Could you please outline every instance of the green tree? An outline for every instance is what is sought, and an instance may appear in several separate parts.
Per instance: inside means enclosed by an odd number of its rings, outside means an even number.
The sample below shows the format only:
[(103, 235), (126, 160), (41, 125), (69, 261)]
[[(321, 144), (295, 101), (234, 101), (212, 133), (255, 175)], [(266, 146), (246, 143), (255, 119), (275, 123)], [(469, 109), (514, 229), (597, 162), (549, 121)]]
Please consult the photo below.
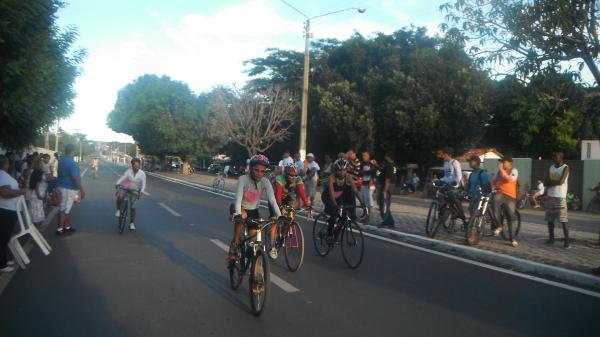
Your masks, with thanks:
[(197, 109), (197, 99), (186, 83), (171, 80), (168, 76), (143, 75), (120, 90), (114, 108), (107, 117), (107, 125), (116, 132), (124, 133), (132, 136), (140, 146), (141, 150), (145, 153), (157, 155), (161, 157), (170, 154), (178, 155), (183, 158), (191, 154), (195, 154), (201, 147), (202, 119)]
[(0, 145), (11, 148), (18, 148), (30, 144), (41, 131), (58, 119), (68, 116), (72, 111), (72, 101), (75, 96), (72, 84), (79, 73), (79, 66), (85, 54), (83, 50), (72, 50), (78, 32), (73, 27), (62, 31), (56, 24), (56, 12), (65, 4), (58, 0), (5, 0), (0, 2)]
[(596, 0), (523, 0), (518, 1), (492, 0), (458, 0), (442, 5), (440, 9), (447, 12), (447, 20), (450, 24), (443, 24), (443, 29), (459, 29), (469, 41), (477, 42), (470, 49), (473, 56), (480, 61), (501, 63), (506, 62), (514, 64), (517, 73), (526, 77), (532, 74), (536, 74), (546, 67), (559, 68), (562, 61), (579, 60), (579, 71), (586, 66), (592, 74), (597, 84), (600, 83), (600, 73), (598, 59), (600, 48), (599, 36), (600, 32), (598, 17), (599, 5)]

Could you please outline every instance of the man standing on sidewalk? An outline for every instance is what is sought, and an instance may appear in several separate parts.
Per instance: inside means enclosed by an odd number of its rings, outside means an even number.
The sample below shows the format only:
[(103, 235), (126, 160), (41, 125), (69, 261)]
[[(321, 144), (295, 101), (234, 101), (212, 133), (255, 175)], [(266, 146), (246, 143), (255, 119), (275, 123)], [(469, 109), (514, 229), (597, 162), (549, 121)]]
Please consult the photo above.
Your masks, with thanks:
[(548, 227), (549, 239), (545, 242), (548, 244), (553, 244), (555, 239), (554, 234), (554, 226), (557, 221), (562, 223), (564, 236), (564, 246), (566, 249), (570, 248), (567, 208), (566, 198), (568, 190), (569, 167), (564, 162), (564, 151), (558, 150), (553, 153), (554, 164), (549, 168), (548, 175), (544, 183), (546, 187), (546, 193), (549, 198), (545, 203), (545, 219), (548, 223)]
[(70, 212), (77, 196), (78, 190), (80, 200), (84, 200), (85, 194), (81, 182), (80, 168), (74, 160), (75, 147), (72, 143), (65, 146), (65, 155), (61, 157), (58, 166), (58, 172), (57, 189), (60, 196), (60, 214), (58, 227), (55, 234), (59, 236), (69, 233), (75, 232), (75, 230), (70, 223)]
[(394, 153), (388, 152), (385, 156), (382, 171), (378, 178), (378, 204), (382, 221), (379, 227), (383, 227), (386, 226), (392, 228), (396, 225), (393, 218), (391, 210), (391, 204), (392, 194), (396, 184), (396, 179), (397, 169), (394, 163)]

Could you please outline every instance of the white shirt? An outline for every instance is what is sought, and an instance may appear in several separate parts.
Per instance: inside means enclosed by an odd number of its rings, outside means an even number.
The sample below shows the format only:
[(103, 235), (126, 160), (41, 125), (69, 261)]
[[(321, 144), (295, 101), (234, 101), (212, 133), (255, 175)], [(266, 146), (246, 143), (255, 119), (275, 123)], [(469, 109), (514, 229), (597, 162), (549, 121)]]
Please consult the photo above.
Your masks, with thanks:
[(129, 167), (124, 173), (118, 180), (116, 183), (117, 185), (121, 185), (122, 182), (127, 181), (131, 183), (128, 189), (137, 190), (141, 190), (142, 193), (145, 192), (146, 182), (146, 175), (141, 169), (134, 175), (133, 169)]
[[(566, 198), (568, 190), (568, 174), (563, 185), (554, 186), (548, 187), (547, 190), (547, 195), (551, 197), (560, 198)], [(564, 171), (567, 166), (568, 165), (564, 164), (558, 168), (553, 164), (549, 169), (549, 178), (554, 181), (560, 182), (562, 176)]]
[(298, 161), (294, 163), (294, 164), (299, 174), (304, 174), (304, 162), (301, 160)]
[(537, 190), (536, 195), (543, 195), (544, 193), (545, 188), (543, 183), (539, 183), (537, 186)]
[(444, 161), (444, 167), (443, 165), (444, 175), (442, 181), (455, 187), (459, 186), (462, 179), (462, 170), (460, 164), (455, 158), (450, 161)]
[[(11, 176), (6, 172), (0, 169), (0, 187), (7, 186), (14, 190), (18, 190), (18, 182)], [(0, 208), (6, 210), (17, 211), (17, 205), (18, 197), (8, 199), (0, 197)]]
[(292, 158), (290, 157), (286, 157), (279, 162), (279, 166), (281, 167), (285, 167), (291, 164), (294, 164), (294, 162)]
[(320, 170), (320, 168), (318, 164), (314, 161), (313, 161), (307, 164), (307, 172), (310, 171), (314, 171), (315, 174), (310, 178), (308, 178), (306, 179), (317, 180), (318, 177), (316, 173)]

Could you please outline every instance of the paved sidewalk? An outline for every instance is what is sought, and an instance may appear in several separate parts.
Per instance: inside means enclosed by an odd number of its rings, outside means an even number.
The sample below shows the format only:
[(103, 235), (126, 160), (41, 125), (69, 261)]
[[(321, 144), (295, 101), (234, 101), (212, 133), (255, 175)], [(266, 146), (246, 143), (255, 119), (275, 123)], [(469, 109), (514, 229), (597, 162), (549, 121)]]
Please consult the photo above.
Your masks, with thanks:
[[(590, 273), (590, 269), (600, 266), (600, 247), (598, 243), (598, 232), (579, 230), (571, 227), (572, 249), (563, 249), (562, 228), (557, 225), (555, 232), (557, 239), (554, 245), (550, 246), (543, 243), (547, 238), (547, 227), (540, 216), (540, 220), (528, 221), (523, 221), (519, 238), (519, 247), (514, 248), (500, 237), (484, 237), (477, 248), (518, 258), (586, 273)], [(397, 224), (395, 230), (400, 232), (425, 236), (424, 228), (429, 204), (427, 200), (419, 199), (423, 202), (415, 202), (413, 198), (393, 196), (392, 210)], [(189, 176), (184, 176), (180, 174), (161, 172), (163, 175), (205, 185), (211, 186), (215, 176), (206, 174), (196, 174)], [(436, 236), (436, 240), (464, 245), (464, 233), (460, 230), (451, 234), (443, 230)], [(577, 213), (578, 221), (589, 221), (590, 228), (597, 224), (600, 229), (600, 216)], [(226, 179), (225, 191), (234, 191), (237, 181), (236, 179)], [(374, 207), (371, 223), (376, 224), (380, 222), (378, 210)], [(317, 196), (314, 207), (318, 209), (322, 208), (319, 195)], [(533, 211), (525, 211), (529, 213)]]

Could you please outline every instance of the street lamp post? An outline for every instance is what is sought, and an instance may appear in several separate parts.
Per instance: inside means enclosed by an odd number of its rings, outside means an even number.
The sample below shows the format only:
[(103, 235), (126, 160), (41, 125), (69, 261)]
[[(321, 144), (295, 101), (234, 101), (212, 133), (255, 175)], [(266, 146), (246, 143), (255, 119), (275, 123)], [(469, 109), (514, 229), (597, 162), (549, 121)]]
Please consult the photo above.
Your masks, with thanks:
[(305, 14), (289, 3), (284, 0), (280, 0), (307, 19), (306, 20), (304, 25), (305, 33), (305, 52), (304, 65), (303, 84), (302, 99), (301, 114), (300, 137), (300, 147), (299, 152), (302, 160), (304, 159), (306, 154), (307, 134), (307, 124), (308, 102), (309, 79), (310, 47), (310, 41), (311, 37), (310, 28), (310, 21), (317, 18), (351, 10), (355, 10), (360, 13), (364, 13), (367, 9), (353, 7), (335, 11), (311, 17)]

